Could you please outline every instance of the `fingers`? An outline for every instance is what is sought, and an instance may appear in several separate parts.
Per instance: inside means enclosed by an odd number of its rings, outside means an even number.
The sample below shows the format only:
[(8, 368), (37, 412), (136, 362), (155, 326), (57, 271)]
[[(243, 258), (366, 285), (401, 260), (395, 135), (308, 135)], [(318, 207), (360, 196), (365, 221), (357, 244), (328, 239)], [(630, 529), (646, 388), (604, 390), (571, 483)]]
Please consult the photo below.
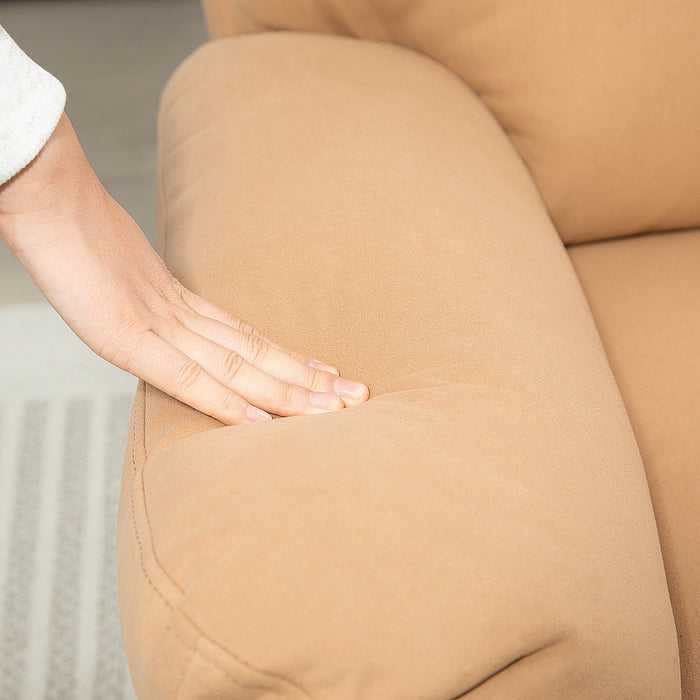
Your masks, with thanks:
[[(345, 406), (357, 405), (369, 399), (369, 390), (365, 384), (345, 379), (336, 382), (333, 389), (318, 389), (319, 383), (325, 380), (317, 374), (309, 373), (306, 367), (310, 366), (325, 373), (329, 372), (339, 376), (338, 369), (300, 353), (294, 352), (269, 339), (253, 326), (242, 321), (215, 304), (195, 294), (186, 288), (181, 286), (182, 298), (196, 314), (180, 319), (190, 328), (223, 346), (243, 354), (246, 360), (253, 363), (284, 381), (315, 390), (328, 391), (332, 390), (340, 395)], [(251, 335), (260, 338), (269, 346), (277, 351), (262, 358), (251, 352), (246, 353), (247, 340)], [(284, 356), (291, 357), (297, 364), (290, 364)], [(270, 360), (264, 364), (260, 363), (262, 359)]]
[(255, 328), (189, 291), (175, 281), (175, 296), (167, 300), (167, 308), (157, 309), (136, 339), (132, 333), (128, 345), (120, 343), (122, 361), (109, 360), (182, 402), (227, 424), (232, 425), (270, 419), (272, 415), (289, 416), (329, 412), (366, 401), (370, 390), (362, 383), (341, 378), (336, 368), (313, 360), (307, 355), (290, 351), (269, 339)]
[[(285, 416), (320, 413), (345, 407), (342, 400), (335, 392), (333, 382), (339, 378), (334, 375), (303, 366), (285, 354), (270, 346), (258, 336), (242, 334), (245, 338), (236, 344), (241, 352), (221, 345), (179, 324), (168, 339), (218, 382), (236, 393), (252, 404), (280, 416)], [(280, 362), (283, 368), (282, 374), (288, 377), (300, 377), (298, 367), (303, 373), (303, 380), (312, 384), (311, 389), (280, 378), (275, 365), (276, 360)]]
[(272, 419), (270, 415), (254, 406), (230, 389), (224, 386), (205, 371), (197, 362), (151, 331), (146, 331), (140, 335), (137, 349), (130, 354), (128, 363), (118, 365), (180, 401), (229, 425), (236, 425)]
[[(340, 394), (345, 404), (364, 402), (369, 393), (366, 385), (359, 382), (338, 381), (337, 369), (321, 364), (312, 366), (299, 361), (277, 346), (269, 344), (261, 334), (256, 335), (247, 333), (205, 316), (196, 315), (187, 319), (186, 325), (193, 331), (221, 346), (237, 352), (247, 361), (268, 374), (276, 377), (284, 382), (318, 392)], [(349, 384), (346, 391), (342, 393), (344, 382)]]

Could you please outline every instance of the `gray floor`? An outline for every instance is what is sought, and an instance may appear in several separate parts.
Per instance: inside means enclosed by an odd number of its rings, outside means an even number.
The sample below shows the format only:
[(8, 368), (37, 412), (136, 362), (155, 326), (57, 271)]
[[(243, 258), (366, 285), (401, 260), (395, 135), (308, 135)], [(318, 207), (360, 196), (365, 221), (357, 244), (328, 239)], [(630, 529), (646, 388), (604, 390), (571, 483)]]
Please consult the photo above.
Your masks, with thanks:
[[(167, 79), (179, 62), (207, 38), (199, 0), (19, 0), (14, 2), (0, 2), (0, 23), (28, 55), (63, 82), (68, 94), (66, 109), (91, 164), (105, 186), (153, 241), (156, 164), (156, 120), (159, 95)], [(24, 270), (0, 242), (0, 304), (37, 300), (43, 298)]]
[(0, 697), (4, 700), (135, 700), (122, 644), (117, 601), (117, 508), (130, 409), (137, 380), (102, 360), (82, 344), (46, 302), (0, 306), (0, 328), (6, 334), (0, 346), (0, 367), (13, 369), (1, 378), (0, 405)]

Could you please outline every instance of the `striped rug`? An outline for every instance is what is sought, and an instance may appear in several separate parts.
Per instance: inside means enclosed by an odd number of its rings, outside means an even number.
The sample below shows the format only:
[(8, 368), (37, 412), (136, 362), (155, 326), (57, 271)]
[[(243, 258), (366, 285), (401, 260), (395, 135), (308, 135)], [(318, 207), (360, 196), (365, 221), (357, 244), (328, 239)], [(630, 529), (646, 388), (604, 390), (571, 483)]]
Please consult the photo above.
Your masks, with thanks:
[(47, 303), (0, 306), (0, 697), (4, 700), (133, 700), (135, 696), (130, 683), (120, 636), (116, 586), (116, 521), (122, 461), (135, 379), (92, 354), (72, 333)]

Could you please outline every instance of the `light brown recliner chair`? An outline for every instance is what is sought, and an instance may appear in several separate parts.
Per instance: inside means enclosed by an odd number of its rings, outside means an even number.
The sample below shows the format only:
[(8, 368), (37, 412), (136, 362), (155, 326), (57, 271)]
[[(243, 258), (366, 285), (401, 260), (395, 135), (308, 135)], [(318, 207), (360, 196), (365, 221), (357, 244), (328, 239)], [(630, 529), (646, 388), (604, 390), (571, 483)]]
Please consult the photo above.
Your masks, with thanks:
[(227, 427), (140, 383), (135, 402), (120, 504), (119, 577), (122, 630), (133, 683), (141, 699), (438, 700), (510, 698), (681, 698), (700, 698), (700, 76), (700, 4), (695, 0), (526, 0), (376, 0), (210, 0), (205, 7), (214, 40), (185, 60), (163, 93), (160, 122), (160, 250), (176, 277), (285, 346), (317, 357), (371, 387), (368, 402), (336, 412)]

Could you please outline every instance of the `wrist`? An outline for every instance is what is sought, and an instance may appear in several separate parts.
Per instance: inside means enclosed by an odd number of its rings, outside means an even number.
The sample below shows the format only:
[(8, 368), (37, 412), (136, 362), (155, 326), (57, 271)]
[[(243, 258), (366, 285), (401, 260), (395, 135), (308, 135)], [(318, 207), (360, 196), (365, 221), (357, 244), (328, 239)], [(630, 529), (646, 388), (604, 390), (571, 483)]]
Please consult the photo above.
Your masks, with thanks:
[(37, 156), (21, 171), (0, 187), (0, 233), (11, 250), (40, 242), (46, 236), (56, 235), (63, 228), (75, 226), (106, 193), (89, 165), (70, 122), (64, 112), (52, 135)]

